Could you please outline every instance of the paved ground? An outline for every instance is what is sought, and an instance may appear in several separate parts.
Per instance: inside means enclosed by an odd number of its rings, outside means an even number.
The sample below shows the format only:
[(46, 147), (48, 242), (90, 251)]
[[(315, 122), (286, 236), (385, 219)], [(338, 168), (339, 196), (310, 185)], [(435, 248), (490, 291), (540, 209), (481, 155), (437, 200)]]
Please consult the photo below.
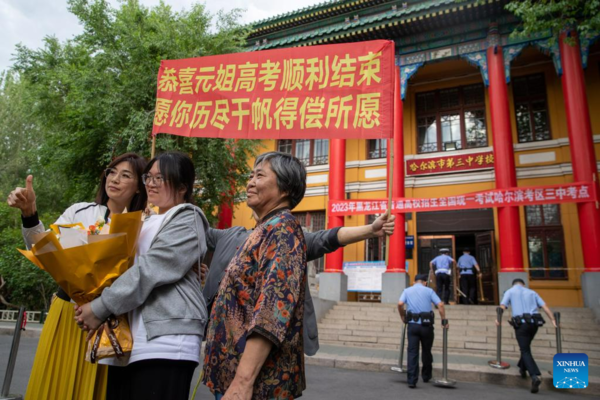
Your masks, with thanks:
[[(318, 356), (323, 357), (330, 355), (340, 358), (371, 360), (377, 360), (385, 364), (392, 363), (397, 366), (398, 360), (399, 352), (390, 350), (371, 348), (347, 347), (325, 344), (321, 344)], [(487, 361), (496, 358), (493, 356), (473, 355), (465, 354), (448, 354), (448, 362), (449, 366), (456, 366), (459, 364), (481, 365), (487, 368)], [(535, 359), (542, 373), (552, 370), (552, 361), (546, 360)], [(589, 373), (591, 377), (600, 377), (600, 366), (594, 365), (589, 365)], [(516, 371), (515, 367), (518, 363), (518, 359), (510, 357), (503, 357), (503, 361), (508, 362), (512, 367), (512, 371)], [(438, 365), (441, 369), (442, 355), (434, 352), (434, 367)], [(407, 354), (405, 350), (404, 359), (404, 365), (407, 361)]]
[[(402, 374), (379, 372), (356, 371), (307, 365), (307, 380), (308, 388), (304, 393), (303, 399), (310, 399), (347, 400), (394, 399), (409, 396), (418, 396), (418, 400), (439, 400), (442, 395), (444, 400), (482, 399), (487, 400), (507, 400), (532, 399), (531, 395), (527, 390), (496, 385), (476, 383), (459, 382), (456, 389), (444, 389), (435, 387), (431, 384), (419, 383), (417, 389), (409, 389), (406, 385), (406, 377)], [(37, 344), (37, 338), (23, 337), (19, 350), (17, 364), (10, 392), (23, 394), (26, 389), (29, 373), (33, 360)], [(4, 378), (12, 337), (7, 335), (0, 335), (0, 380)], [(542, 391), (543, 398), (560, 400), (565, 399), (590, 399), (590, 396), (568, 394), (555, 391)], [(201, 386), (195, 398), (201, 400), (212, 400), (210, 393), (205, 387)], [(198, 375), (198, 369), (194, 381), (194, 385)]]

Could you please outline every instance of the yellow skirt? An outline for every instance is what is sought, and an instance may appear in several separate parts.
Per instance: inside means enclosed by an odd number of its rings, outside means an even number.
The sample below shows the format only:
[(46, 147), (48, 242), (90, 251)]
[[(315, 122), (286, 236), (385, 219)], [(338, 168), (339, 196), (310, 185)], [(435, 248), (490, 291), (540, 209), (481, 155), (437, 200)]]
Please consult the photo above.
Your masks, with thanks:
[(86, 334), (79, 329), (74, 320), (74, 311), (73, 304), (56, 297), (52, 303), (40, 337), (30, 377), (25, 399), (30, 400), (96, 400), (105, 399), (106, 393), (107, 366), (94, 364), (85, 361), (86, 343)]

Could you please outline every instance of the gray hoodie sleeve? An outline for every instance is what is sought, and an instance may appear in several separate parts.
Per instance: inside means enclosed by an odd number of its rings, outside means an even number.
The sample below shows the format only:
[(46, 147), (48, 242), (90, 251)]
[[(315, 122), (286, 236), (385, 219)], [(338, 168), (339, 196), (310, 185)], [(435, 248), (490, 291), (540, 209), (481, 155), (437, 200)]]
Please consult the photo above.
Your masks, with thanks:
[(307, 261), (312, 261), (322, 257), (326, 254), (330, 253), (342, 247), (337, 236), (338, 232), (341, 227), (337, 227), (332, 229), (318, 231), (313, 233), (309, 232), (305, 232), (304, 234), (307, 246)]
[(209, 227), (206, 232), (206, 242), (208, 247), (208, 251), (214, 251), (217, 246), (218, 242), (223, 236), (226, 232), (225, 230), (222, 230)]
[(138, 257), (137, 263), (130, 268), (109, 287), (104, 290), (101, 296), (91, 302), (92, 311), (99, 319), (104, 320), (112, 314), (121, 315), (143, 305), (154, 289), (161, 286), (178, 282), (189, 272), (192, 267), (206, 252), (206, 244), (205, 227), (196, 223), (196, 211), (188, 209), (180, 212), (176, 215), (161, 228), (148, 251), (145, 255)]

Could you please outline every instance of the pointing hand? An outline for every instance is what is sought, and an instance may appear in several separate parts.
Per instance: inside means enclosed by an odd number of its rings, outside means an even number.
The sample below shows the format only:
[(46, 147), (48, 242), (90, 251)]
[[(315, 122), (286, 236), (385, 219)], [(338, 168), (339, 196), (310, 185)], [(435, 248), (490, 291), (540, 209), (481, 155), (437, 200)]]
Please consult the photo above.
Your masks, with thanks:
[(33, 188), (33, 176), (29, 175), (26, 180), (25, 188), (18, 187), (10, 193), (7, 199), (7, 204), (11, 207), (20, 209), (24, 217), (28, 217), (36, 213), (36, 197), (35, 192)]

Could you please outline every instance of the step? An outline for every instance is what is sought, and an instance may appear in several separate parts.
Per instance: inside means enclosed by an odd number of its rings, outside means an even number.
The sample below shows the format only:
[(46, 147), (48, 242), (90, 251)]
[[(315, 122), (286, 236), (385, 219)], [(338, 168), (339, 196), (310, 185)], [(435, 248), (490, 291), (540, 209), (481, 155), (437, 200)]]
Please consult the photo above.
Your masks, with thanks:
[[(333, 307), (343, 308), (341, 307), (355, 308), (359, 307), (366, 308), (395, 308), (397, 304), (381, 303), (369, 303), (348, 301), (346, 302), (339, 302)], [(480, 310), (495, 310), (499, 306), (493, 305), (463, 305), (451, 304), (444, 306), (448, 309)], [(552, 309), (553, 311), (564, 312), (570, 311), (577, 312), (587, 312), (592, 310), (582, 307), (553, 307)]]
[[(397, 305), (391, 305), (387, 304), (380, 307), (348, 306), (334, 305), (330, 310), (344, 312), (354, 312), (358, 311), (372, 313), (398, 313)], [(484, 314), (496, 314), (497, 310), (496, 307), (490, 308), (485, 308), (474, 306), (458, 308), (457, 306), (445, 306), (445, 311), (448, 313), (458, 313), (475, 315)], [(586, 308), (571, 308), (569, 309), (553, 309), (552, 312), (561, 312), (561, 319), (575, 316), (578, 317), (593, 317), (594, 315), (593, 310)], [(504, 312), (506, 314), (510, 314), (510, 309)]]
[[(396, 305), (392, 304), (344, 302), (336, 304), (319, 323), (320, 343), (354, 348), (378, 349), (386, 351), (398, 352), (403, 325), (399, 316)], [(494, 323), (496, 316), (496, 306), (475, 306), (453, 305), (446, 307), (446, 315), (451, 325), (448, 341), (448, 351), (455, 354), (476, 355), (493, 358), (496, 354), (497, 338), (497, 328)], [(554, 310), (561, 312), (562, 338), (563, 352), (585, 352), (589, 356), (591, 364), (600, 365), (600, 325), (595, 322), (592, 310), (583, 308), (559, 308)], [(551, 360), (556, 352), (556, 329), (548, 323), (540, 328), (532, 345), (532, 351), (537, 358)], [(506, 323), (511, 313), (507, 312), (503, 317), (502, 344), (502, 355), (519, 357), (519, 350), (514, 330)], [(442, 337), (439, 325), (439, 316), (437, 316), (436, 337), (433, 344), (434, 351), (442, 351)]]
[[(386, 317), (380, 316), (359, 315), (352, 317), (346, 317), (335, 314), (329, 314), (320, 322), (344, 325), (363, 325), (366, 323), (375, 326), (390, 326), (401, 325), (401, 320), (399, 316)], [(574, 327), (575, 323), (570, 323), (567, 321), (562, 321), (561, 324), (563, 335), (573, 335), (580, 331), (596, 332), (594, 335), (588, 334), (582, 336), (593, 336), (600, 333), (600, 325), (592, 322), (577, 323), (577, 328)], [(455, 327), (467, 326), (472, 327), (477, 326), (481, 327), (486, 326), (492, 326), (495, 330), (494, 317), (486, 320), (482, 319), (473, 319), (469, 320), (461, 319), (455, 319), (448, 317), (451, 325)], [(549, 333), (548, 328), (555, 334), (555, 328), (548, 322), (539, 330), (540, 334), (544, 328), (544, 333)], [(504, 327), (511, 328), (507, 321), (503, 320)], [(435, 320), (439, 321), (439, 317)]]
[[(477, 346), (477, 344), (469, 345), (465, 344), (463, 348), (459, 342), (451, 346), (449, 341), (448, 354), (489, 356), (492, 360), (496, 355), (496, 345), (485, 345)], [(399, 352), (399, 345), (391, 343), (375, 343), (351, 341), (323, 340), (319, 340), (321, 344), (339, 346), (350, 348), (366, 348), (384, 350), (395, 352)], [(533, 346), (532, 351), (536, 359), (551, 361), (556, 353), (555, 349), (543, 348), (537, 348)], [(520, 358), (520, 354), (516, 342), (511, 346), (503, 346), (502, 353), (503, 358), (508, 357)], [(600, 365), (600, 352), (587, 352), (589, 358), (590, 364), (596, 366)], [(431, 351), (441, 353), (442, 349), (441, 344), (434, 343)], [(563, 349), (564, 352), (580, 352), (578, 351), (567, 351)], [(405, 357), (407, 349), (405, 346)]]
[[(383, 320), (397, 320), (400, 318), (398, 312), (377, 311), (379, 312), (369, 312), (365, 310), (356, 310), (352, 311), (342, 310), (331, 310), (326, 314), (325, 318), (331, 317), (341, 319), (360, 319)], [(482, 320), (493, 321), (497, 318), (496, 313), (473, 313), (447, 312), (446, 317), (451, 320)], [(568, 324), (573, 324), (577, 323), (582, 326), (593, 326), (600, 327), (594, 320), (577, 316), (571, 316), (567, 317), (561, 317), (561, 322), (563, 325)], [(502, 317), (508, 319), (511, 314), (507, 314)], [(435, 316), (439, 318), (439, 314)]]
[[(365, 338), (359, 340), (367, 340), (371, 342), (376, 342), (383, 338), (388, 339), (388, 342), (392, 342), (399, 343), (401, 332), (393, 332), (349, 329), (343, 330), (335, 329), (319, 328), (319, 336), (328, 335), (328, 337), (333, 337), (333, 335), (342, 336), (350, 336), (358, 338)], [(497, 344), (497, 338), (495, 334), (491, 335), (484, 334), (468, 336), (459, 334), (453, 334), (448, 336), (450, 341), (468, 343), (486, 343)], [(596, 351), (600, 351), (600, 343), (563, 341), (562, 346), (564, 350)], [(547, 347), (555, 349), (556, 345), (555, 337), (548, 335), (543, 336), (537, 336), (533, 342), (533, 347)], [(502, 344), (511, 345), (515, 343), (514, 333), (503, 334)], [(441, 341), (442, 335), (436, 335), (436, 340)], [(598, 337), (594, 339), (598, 342)]]

